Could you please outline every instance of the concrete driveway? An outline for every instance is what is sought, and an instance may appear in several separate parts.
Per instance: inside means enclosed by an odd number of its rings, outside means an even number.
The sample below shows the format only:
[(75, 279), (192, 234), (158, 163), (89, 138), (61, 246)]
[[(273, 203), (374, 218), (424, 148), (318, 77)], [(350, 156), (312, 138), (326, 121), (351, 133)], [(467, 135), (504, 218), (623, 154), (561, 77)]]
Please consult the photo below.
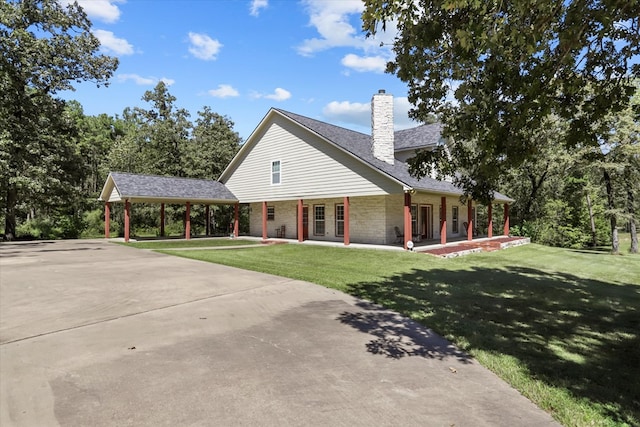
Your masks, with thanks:
[(1, 426), (210, 426), (214, 425), (449, 426), (529, 426), (554, 425), (553, 420), (524, 397), (438, 336), (404, 318), (338, 292), (304, 282), (129, 248), (98, 240), (0, 244), (0, 420)]

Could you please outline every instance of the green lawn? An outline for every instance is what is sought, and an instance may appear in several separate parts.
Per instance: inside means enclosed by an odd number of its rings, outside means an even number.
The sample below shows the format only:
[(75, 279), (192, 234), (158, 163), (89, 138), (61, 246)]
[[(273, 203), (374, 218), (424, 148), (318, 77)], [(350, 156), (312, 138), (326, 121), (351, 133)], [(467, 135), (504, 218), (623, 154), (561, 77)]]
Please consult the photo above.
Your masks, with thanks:
[(121, 242), (114, 242), (120, 244), (130, 246), (142, 249), (157, 249), (190, 248), (200, 248), (226, 246), (256, 245), (260, 243), (259, 241), (238, 239), (220, 238), (215, 239), (202, 239), (180, 240), (173, 240), (169, 239), (163, 240), (156, 240), (132, 242), (127, 243)]
[(181, 256), (305, 280), (343, 291), (398, 311), (426, 325), (456, 343), (566, 426), (607, 425), (640, 425), (640, 255), (613, 256), (606, 253), (552, 248), (532, 244), (521, 247), (445, 260), (421, 254), (412, 253), (294, 245), (280, 245), (229, 251), (162, 251)]

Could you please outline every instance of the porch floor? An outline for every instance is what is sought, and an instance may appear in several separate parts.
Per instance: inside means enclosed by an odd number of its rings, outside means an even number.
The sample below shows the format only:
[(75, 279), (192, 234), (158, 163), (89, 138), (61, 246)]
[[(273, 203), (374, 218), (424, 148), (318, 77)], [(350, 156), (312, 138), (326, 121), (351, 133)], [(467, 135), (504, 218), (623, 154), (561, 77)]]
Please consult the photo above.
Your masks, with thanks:
[[(497, 236), (492, 238), (484, 237), (478, 237), (471, 241), (469, 241), (464, 237), (450, 239), (445, 245), (440, 244), (438, 240), (424, 240), (416, 243), (413, 252), (419, 253), (423, 253), (446, 258), (459, 256), (477, 252), (488, 252), (531, 243), (529, 238), (509, 236)], [(314, 245), (341, 247), (404, 251), (403, 246), (399, 244), (387, 245), (352, 243), (346, 247), (342, 242), (328, 241), (307, 240), (300, 242), (295, 239), (269, 238), (264, 242), (273, 243), (284, 243)], [(263, 240), (258, 237), (240, 237), (247, 239)]]

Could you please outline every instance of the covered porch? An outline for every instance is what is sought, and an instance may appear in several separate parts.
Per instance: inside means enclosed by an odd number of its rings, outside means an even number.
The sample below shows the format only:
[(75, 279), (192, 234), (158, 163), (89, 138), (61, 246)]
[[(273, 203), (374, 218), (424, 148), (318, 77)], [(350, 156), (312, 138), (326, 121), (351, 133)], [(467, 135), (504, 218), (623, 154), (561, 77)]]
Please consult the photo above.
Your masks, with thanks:
[(485, 207), (469, 201), (461, 204), (459, 194), (436, 194), (432, 192), (415, 192), (410, 190), (400, 194), (350, 197), (302, 198), (295, 200), (263, 201), (250, 203), (250, 235), (264, 240), (273, 239), (340, 243), (346, 246), (356, 243), (391, 246), (400, 245), (405, 251), (426, 243), (443, 245), (460, 240), (471, 241), (483, 237), (491, 237), (509, 234), (509, 202), (502, 199)]
[[(510, 227), (509, 203), (514, 200), (508, 199), (495, 200), (485, 206), (468, 199), (463, 203), (458, 195), (441, 195), (428, 192), (419, 192), (413, 189), (405, 189), (404, 194), (403, 217), (403, 227), (396, 229), (397, 243), (402, 243), (405, 249), (410, 249), (427, 244), (436, 244), (445, 245), (450, 242), (471, 241), (481, 238), (491, 239), (495, 236), (508, 236)], [(479, 210), (484, 210), (482, 221), (479, 220)], [(502, 208), (501, 212), (493, 209), (496, 205)]]

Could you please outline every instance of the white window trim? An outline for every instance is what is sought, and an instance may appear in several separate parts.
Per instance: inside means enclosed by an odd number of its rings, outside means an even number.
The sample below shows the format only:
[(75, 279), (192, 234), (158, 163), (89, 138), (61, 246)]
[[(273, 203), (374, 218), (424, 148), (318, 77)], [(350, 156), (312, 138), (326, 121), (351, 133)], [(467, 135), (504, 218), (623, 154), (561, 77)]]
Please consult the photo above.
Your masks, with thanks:
[[(279, 160), (272, 160), (270, 164), (270, 181), (271, 185), (281, 185), (282, 181), (282, 161), (278, 159)], [(274, 183), (273, 177), (274, 177), (273, 167), (276, 162), (279, 164), (279, 173), (278, 171), (279, 177), (279, 181), (278, 183)]]

